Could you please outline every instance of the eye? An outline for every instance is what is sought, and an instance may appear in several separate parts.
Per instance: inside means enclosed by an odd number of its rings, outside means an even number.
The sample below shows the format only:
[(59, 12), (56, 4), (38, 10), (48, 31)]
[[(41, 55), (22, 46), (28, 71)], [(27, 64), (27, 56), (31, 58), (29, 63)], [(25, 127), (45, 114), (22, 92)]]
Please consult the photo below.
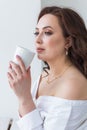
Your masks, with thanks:
[(39, 32), (35, 32), (34, 35), (37, 36), (39, 35)]
[(52, 35), (53, 33), (49, 31), (45, 32), (46, 35)]

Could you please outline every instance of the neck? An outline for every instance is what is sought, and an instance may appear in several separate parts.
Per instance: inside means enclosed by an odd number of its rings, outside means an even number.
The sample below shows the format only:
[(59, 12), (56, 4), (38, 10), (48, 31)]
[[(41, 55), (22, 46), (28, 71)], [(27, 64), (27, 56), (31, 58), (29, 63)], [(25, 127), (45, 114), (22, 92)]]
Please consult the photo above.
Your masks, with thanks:
[(52, 76), (55, 76), (59, 74), (67, 67), (72, 63), (67, 59), (63, 60), (64, 59), (60, 60), (57, 60), (53, 62), (53, 61), (48, 63), (50, 68), (49, 74)]

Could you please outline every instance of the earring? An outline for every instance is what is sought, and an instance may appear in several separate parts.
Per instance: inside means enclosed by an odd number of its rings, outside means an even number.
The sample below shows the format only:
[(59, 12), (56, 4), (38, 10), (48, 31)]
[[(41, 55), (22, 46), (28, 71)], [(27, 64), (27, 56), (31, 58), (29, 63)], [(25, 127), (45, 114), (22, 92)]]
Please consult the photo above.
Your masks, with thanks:
[(65, 54), (66, 52), (66, 57), (68, 54), (68, 50), (66, 50)]

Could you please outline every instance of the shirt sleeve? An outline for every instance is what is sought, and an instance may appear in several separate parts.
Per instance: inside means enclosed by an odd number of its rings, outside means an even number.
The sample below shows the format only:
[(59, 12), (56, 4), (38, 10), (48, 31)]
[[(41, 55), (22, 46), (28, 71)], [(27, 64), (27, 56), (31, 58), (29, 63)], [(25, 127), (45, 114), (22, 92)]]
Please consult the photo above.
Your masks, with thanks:
[(43, 130), (42, 126), (43, 122), (43, 121), (38, 110), (39, 109), (36, 109), (34, 110), (28, 114), (27, 114), (23, 117), (18, 120), (20, 121), (17, 121), (17, 124), (20, 129), (21, 130)]
[(48, 114), (44, 120), (42, 119), (40, 113), (38, 109), (36, 109), (31, 112), (20, 119), (17, 123), (20, 129), (21, 130), (59, 130), (57, 129), (61, 130), (65, 130), (66, 125), (70, 115), (71, 109), (69, 106), (67, 109), (63, 109), (65, 108), (61, 109), (64, 110), (58, 114), (59, 113), (55, 112), (52, 114)]
[(82, 129), (87, 130), (87, 117), (85, 117), (83, 116), (84, 112), (84, 110), (81, 115), (80, 109), (80, 107), (78, 112), (76, 109), (78, 109), (78, 107), (75, 109), (76, 113), (74, 111), (74, 116), (73, 114), (73, 110), (71, 106), (65, 106), (67, 107), (62, 107), (61, 110), (57, 108), (59, 110), (56, 110), (56, 108), (54, 113), (49, 113), (45, 116), (47, 117), (43, 119), (41, 114), (38, 109), (36, 109), (29, 113), (24, 116), (25, 117), (20, 118), (20, 119), (17, 123), (20, 129), (21, 130), (84, 130)]

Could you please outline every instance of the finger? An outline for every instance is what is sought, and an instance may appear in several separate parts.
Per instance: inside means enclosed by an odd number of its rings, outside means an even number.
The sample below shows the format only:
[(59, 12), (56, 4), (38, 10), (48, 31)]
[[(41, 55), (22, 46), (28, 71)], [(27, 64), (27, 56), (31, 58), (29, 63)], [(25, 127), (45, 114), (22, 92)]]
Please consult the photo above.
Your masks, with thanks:
[(7, 72), (8, 81), (11, 88), (12, 88), (12, 86), (13, 78), (9, 72)]
[(9, 68), (9, 73), (13, 80), (17, 77), (17, 75), (13, 69)]
[(26, 68), (24, 63), (20, 56), (16, 55), (16, 57), (18, 61), (18, 63), (23, 73), (27, 72), (26, 71)]
[(28, 67), (27, 71), (30, 76), (31, 73), (30, 72), (31, 66), (29, 66), (29, 69)]
[(10, 62), (11, 66), (12, 70), (13, 69), (17, 76), (18, 76), (22, 74), (22, 71), (19, 65), (18, 65), (12, 61)]
[(13, 68), (12, 67), (10, 63), (9, 61), (9, 68)]
[(13, 79), (12, 75), (8, 72), (7, 73), (8, 79), (9, 81), (13, 80)]

